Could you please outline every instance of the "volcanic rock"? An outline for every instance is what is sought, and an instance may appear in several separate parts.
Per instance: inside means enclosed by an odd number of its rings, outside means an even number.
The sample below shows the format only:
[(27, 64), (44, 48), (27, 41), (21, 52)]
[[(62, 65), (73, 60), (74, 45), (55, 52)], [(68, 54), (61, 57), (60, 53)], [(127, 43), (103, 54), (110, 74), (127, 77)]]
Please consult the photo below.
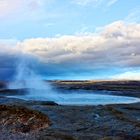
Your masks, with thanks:
[(48, 128), (51, 124), (51, 123), (47, 115), (44, 115), (44, 114), (37, 111), (31, 110), (24, 107), (14, 106), (12, 106), (0, 105), (0, 127), (5, 129), (5, 127), (8, 131), (15, 132), (20, 132), (25, 133), (36, 130), (39, 130), (43, 128)]

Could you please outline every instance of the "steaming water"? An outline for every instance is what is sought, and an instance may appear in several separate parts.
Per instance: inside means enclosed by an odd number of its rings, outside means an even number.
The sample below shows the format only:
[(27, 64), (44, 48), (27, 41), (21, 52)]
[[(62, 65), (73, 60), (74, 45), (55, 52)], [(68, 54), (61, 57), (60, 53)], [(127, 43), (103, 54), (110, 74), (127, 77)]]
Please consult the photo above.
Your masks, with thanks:
[(68, 91), (65, 93), (58, 92), (48, 93), (43, 92), (43, 90), (39, 91), (39, 89), (37, 93), (37, 91), (35, 91), (29, 94), (22, 96), (16, 96), (16, 98), (18, 98), (28, 100), (52, 101), (53, 101), (59, 104), (64, 105), (98, 105), (113, 104), (130, 103), (139, 102), (140, 100), (140, 99), (132, 97), (116, 96), (112, 95), (108, 95), (103, 92), (102, 95), (95, 92), (92, 93), (87, 91)]

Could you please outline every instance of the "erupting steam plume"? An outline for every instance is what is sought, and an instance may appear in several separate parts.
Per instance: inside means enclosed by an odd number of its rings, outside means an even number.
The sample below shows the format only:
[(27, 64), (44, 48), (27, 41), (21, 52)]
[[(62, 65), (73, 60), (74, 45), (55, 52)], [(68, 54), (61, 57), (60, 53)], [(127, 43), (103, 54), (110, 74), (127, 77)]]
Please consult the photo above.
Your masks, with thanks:
[(16, 74), (15, 75), (14, 82), (10, 83), (9, 85), (9, 89), (26, 89), (28, 94), (28, 96), (33, 95), (36, 97), (40, 97), (45, 96), (47, 97), (47, 100), (54, 100), (57, 98), (54, 94), (54, 90), (52, 90), (52, 86), (47, 82), (42, 80), (42, 77), (38, 74), (35, 71), (36, 65), (34, 63), (33, 58), (26, 56), (22, 54), (22, 55), (17, 62)]
[(10, 88), (15, 88), (13, 89), (21, 88), (36, 89), (45, 89), (46, 87), (46, 82), (45, 84), (41, 78), (42, 77), (38, 75), (40, 74), (36, 74), (35, 70), (34, 72), (35, 66), (33, 63), (34, 63), (31, 58), (30, 58), (27, 56), (23, 56), (20, 58), (19, 59), (17, 63), (17, 67), (16, 69), (15, 80), (14, 78), (15, 82), (11, 84), (10, 83)]

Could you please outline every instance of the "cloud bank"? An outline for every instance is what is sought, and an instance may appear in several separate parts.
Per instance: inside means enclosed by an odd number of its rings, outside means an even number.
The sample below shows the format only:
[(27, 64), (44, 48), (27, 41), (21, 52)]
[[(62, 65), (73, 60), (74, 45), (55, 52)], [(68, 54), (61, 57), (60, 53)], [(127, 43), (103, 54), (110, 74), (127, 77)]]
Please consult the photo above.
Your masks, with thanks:
[[(80, 35), (73, 35), (61, 36), (53, 38), (36, 38), (28, 39), (21, 41), (14, 41), (0, 40), (0, 49), (4, 51), (0, 51), (0, 55), (2, 59), (1, 66), (1, 72), (3, 68), (13, 69), (11, 68), (15, 66), (12, 66), (8, 62), (13, 60), (15, 63), (15, 59), (19, 57), (21, 52), (24, 56), (30, 56), (30, 58), (34, 58), (38, 61), (33, 61), (34, 65), (33, 69), (42, 74), (46, 76), (57, 76), (61, 77), (79, 75), (85, 75), (92, 78), (96, 77), (100, 79), (110, 77), (110, 75), (115, 74), (118, 72), (124, 72), (129, 69), (135, 69), (135, 68), (139, 69), (140, 67), (140, 24), (129, 24), (122, 21), (118, 21), (101, 28), (100, 33), (92, 33)], [(139, 80), (140, 78), (139, 73), (137, 75)]]
[(90, 67), (98, 67), (110, 65), (123, 66), (137, 67), (140, 66), (140, 51), (139, 47), (140, 41), (140, 24), (126, 24), (121, 21), (119, 21), (106, 26), (105, 26), (99, 34), (75, 35), (77, 36), (64, 36), (53, 38), (43, 38), (29, 39), (22, 41), (24, 42), (19, 42), (17, 46), (21, 48), (24, 52), (24, 53), (28, 53), (31, 55), (37, 56), (42, 62), (49, 63), (57, 63), (55, 64), (64, 63), (69, 63), (73, 62), (78, 64), (79, 63), (94, 65)]

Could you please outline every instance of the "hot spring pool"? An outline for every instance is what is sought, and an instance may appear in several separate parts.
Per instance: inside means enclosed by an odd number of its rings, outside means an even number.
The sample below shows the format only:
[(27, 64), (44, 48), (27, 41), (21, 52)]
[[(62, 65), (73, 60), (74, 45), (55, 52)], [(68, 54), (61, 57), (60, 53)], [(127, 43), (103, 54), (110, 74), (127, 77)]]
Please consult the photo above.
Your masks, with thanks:
[(19, 96), (11, 96), (9, 97), (13, 97), (26, 100), (46, 101), (53, 101), (59, 104), (64, 105), (97, 105), (114, 104), (123, 104), (139, 102), (140, 100), (139, 98), (131, 97), (121, 96), (117, 96), (113, 95), (105, 94), (107, 92), (100, 93), (102, 94), (97, 94), (96, 92), (82, 91), (69, 91), (65, 93), (57, 92), (46, 94), (48, 93), (44, 93), (37, 91), (39, 92), (32, 92), (28, 94)]

